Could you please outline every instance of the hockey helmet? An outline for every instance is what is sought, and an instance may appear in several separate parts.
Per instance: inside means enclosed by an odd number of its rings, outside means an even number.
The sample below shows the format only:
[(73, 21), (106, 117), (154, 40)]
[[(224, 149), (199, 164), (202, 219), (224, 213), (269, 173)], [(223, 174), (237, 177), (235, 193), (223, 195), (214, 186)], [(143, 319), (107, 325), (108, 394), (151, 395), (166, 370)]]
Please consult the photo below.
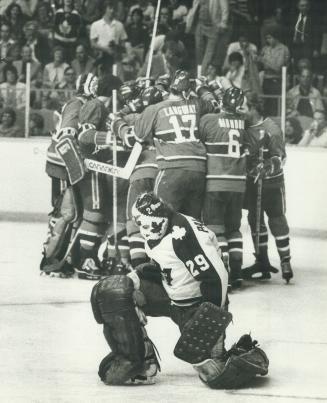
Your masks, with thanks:
[(166, 234), (170, 217), (172, 213), (171, 209), (159, 198), (152, 192), (140, 194), (132, 207), (132, 216), (134, 220), (139, 227), (140, 232), (146, 241), (153, 241), (161, 239)]
[(138, 95), (139, 91), (134, 81), (128, 81), (121, 85), (119, 89), (119, 95), (121, 96), (125, 103), (132, 100), (133, 99)]
[(98, 86), (98, 77), (91, 73), (87, 73), (89, 74), (83, 74), (78, 76), (76, 83), (76, 85), (77, 95), (94, 98), (97, 96)]
[(235, 112), (243, 105), (244, 101), (245, 98), (244, 93), (241, 89), (233, 86), (229, 88), (224, 92), (222, 100), (223, 108), (228, 111)]
[(141, 95), (142, 103), (143, 101), (143, 106), (146, 107), (150, 105), (155, 104), (162, 101), (163, 100), (161, 91), (157, 88), (152, 86), (151, 87), (145, 88), (142, 93)]
[(160, 76), (156, 79), (155, 84), (156, 87), (165, 91), (168, 91), (169, 89), (171, 78), (169, 74), (165, 74)]
[(174, 75), (172, 81), (170, 85), (170, 89), (172, 93), (177, 95), (182, 94), (184, 94), (183, 95), (191, 90), (191, 84), (190, 75), (187, 71), (183, 70), (177, 70)]

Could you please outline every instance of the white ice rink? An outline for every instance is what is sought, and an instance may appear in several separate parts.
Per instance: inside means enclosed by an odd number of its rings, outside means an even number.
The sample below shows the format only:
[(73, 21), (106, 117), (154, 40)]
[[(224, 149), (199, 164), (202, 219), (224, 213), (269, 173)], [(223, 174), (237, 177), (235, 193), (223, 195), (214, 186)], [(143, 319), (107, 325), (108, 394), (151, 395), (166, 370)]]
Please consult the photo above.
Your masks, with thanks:
[[(317, 238), (307, 238), (293, 235), (291, 242), (295, 279), (287, 286), (278, 273), (271, 281), (247, 283), (243, 289), (230, 295), (230, 309), (234, 316), (234, 323), (227, 329), (227, 347), (243, 333), (250, 331), (258, 340), (270, 359), (270, 369), (268, 377), (259, 378), (252, 388), (233, 391), (217, 391), (206, 388), (199, 380), (190, 366), (174, 358), (172, 351), (178, 336), (177, 327), (167, 319), (150, 319), (147, 328), (161, 355), (162, 370), (155, 386), (109, 387), (101, 383), (97, 375), (98, 363), (109, 351), (102, 334), (102, 329), (93, 318), (89, 298), (93, 282), (71, 279), (52, 279), (39, 276), (40, 249), (46, 230), (46, 223), (0, 223), (1, 254), (0, 287), (0, 402), (69, 402), (124, 402), (143, 403), (194, 402), (251, 403), (327, 401), (327, 245), (325, 240)], [(247, 229), (245, 236), (245, 265), (253, 262)], [(275, 247), (270, 244), (272, 264), (279, 265)]]

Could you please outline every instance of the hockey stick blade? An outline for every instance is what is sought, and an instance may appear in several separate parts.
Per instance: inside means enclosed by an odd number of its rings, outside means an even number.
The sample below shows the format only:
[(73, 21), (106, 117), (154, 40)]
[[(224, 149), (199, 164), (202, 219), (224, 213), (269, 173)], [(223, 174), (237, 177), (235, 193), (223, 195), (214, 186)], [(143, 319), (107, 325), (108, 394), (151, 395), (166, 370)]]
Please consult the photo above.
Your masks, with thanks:
[(137, 142), (134, 146), (125, 167), (121, 167), (115, 166), (111, 164), (99, 162), (95, 160), (87, 159), (84, 160), (85, 165), (88, 170), (102, 173), (108, 175), (118, 177), (124, 179), (129, 179), (133, 171), (141, 153), (142, 149), (142, 145)]

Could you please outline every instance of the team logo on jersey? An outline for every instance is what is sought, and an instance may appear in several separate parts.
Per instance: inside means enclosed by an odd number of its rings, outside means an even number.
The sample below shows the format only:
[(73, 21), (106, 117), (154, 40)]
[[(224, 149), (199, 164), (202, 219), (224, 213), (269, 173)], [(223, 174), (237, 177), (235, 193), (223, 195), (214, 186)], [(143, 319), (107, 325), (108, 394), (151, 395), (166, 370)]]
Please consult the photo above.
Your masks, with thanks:
[(186, 233), (186, 229), (183, 227), (178, 226), (174, 225), (172, 229), (172, 238), (177, 240), (181, 240), (185, 237)]

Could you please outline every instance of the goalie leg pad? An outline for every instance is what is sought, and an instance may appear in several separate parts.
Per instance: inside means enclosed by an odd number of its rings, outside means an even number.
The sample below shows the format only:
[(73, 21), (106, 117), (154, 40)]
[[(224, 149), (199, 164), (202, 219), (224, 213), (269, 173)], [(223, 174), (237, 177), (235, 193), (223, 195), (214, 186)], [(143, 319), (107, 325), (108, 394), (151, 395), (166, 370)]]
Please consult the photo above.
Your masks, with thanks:
[(206, 302), (201, 304), (191, 319), (187, 322), (182, 331), (182, 333), (175, 347), (174, 352), (176, 357), (184, 361), (194, 364), (199, 363), (207, 359), (211, 358), (211, 353), (218, 340), (232, 320), (232, 314), (224, 310), (209, 302)]
[[(131, 368), (142, 368), (145, 360), (145, 346), (140, 322), (136, 313), (133, 298), (134, 287), (133, 282), (129, 277), (122, 275), (113, 275), (102, 280), (96, 284), (92, 291), (91, 302), (94, 316), (97, 322), (104, 324), (104, 334), (109, 345), (115, 356), (122, 357), (131, 363)], [(124, 375), (125, 369), (118, 384), (125, 382)], [(116, 378), (114, 382), (117, 384)]]
[(47, 238), (43, 245), (43, 258), (40, 265), (40, 270), (47, 272), (60, 270), (61, 262), (65, 255), (70, 244), (70, 241), (72, 237), (73, 223), (78, 219), (78, 211), (73, 188), (67, 187), (57, 199), (53, 212), (50, 214), (48, 224), (48, 233)]

